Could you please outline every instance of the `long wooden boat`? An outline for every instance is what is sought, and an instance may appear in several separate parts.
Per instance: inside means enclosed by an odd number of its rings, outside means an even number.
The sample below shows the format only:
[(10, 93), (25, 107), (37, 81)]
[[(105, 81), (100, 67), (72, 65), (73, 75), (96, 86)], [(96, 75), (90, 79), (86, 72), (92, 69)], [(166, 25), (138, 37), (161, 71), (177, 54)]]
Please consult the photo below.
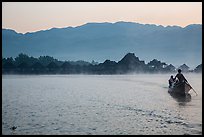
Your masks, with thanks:
[(188, 92), (191, 90), (191, 87), (188, 83), (184, 82), (180, 82), (177, 84), (173, 84), (173, 86), (169, 87), (169, 90), (168, 91), (171, 95), (183, 97), (187, 97), (185, 96), (189, 94)]

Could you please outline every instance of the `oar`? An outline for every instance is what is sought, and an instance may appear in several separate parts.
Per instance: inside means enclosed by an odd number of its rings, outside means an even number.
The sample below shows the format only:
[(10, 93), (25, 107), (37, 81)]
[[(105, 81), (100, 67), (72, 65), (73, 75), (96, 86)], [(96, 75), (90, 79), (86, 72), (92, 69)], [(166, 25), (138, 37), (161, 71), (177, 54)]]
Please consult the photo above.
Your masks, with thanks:
[(196, 94), (197, 95), (198, 95), (195, 90), (191, 87)]
[(190, 84), (186, 82), (196, 94), (197, 95), (198, 95), (191, 85)]

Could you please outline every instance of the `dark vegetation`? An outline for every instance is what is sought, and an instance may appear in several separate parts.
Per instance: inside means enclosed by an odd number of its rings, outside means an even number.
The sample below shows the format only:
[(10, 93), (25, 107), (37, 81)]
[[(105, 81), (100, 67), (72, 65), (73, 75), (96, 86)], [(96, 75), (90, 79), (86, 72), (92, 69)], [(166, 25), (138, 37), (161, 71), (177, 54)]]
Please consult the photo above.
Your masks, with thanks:
[[(169, 65), (156, 59), (154, 59), (148, 63), (146, 64), (137, 57), (136, 57), (134, 53), (129, 53), (124, 56), (121, 60), (117, 62), (108, 60), (106, 60), (102, 63), (98, 63), (94, 61), (90, 63), (85, 61), (60, 61), (49, 56), (40, 56), (39, 58), (29, 57), (28, 55), (21, 53), (14, 60), (12, 57), (8, 58), (3, 58), (2, 56), (2, 74), (116, 74), (139, 73), (161, 73), (176, 72), (177, 67), (175, 67), (171, 64)], [(197, 73), (202, 72), (202, 64), (198, 65), (194, 70), (189, 70), (189, 67), (185, 64), (184, 64), (179, 67), (180, 68), (185, 72), (195, 72)]]

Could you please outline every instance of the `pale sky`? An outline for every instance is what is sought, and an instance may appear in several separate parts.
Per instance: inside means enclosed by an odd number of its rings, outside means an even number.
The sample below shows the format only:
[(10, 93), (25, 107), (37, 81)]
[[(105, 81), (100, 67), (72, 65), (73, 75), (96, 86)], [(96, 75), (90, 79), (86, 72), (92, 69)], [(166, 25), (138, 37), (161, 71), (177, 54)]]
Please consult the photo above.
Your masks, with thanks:
[(175, 25), (179, 26), (184, 27), (190, 24), (202, 24), (202, 2), (2, 2), (2, 28), (12, 29), (20, 33), (32, 32), (36, 31), (49, 29), (54, 27), (57, 28), (61, 28), (71, 26), (75, 27), (90, 22), (112, 22), (112, 23), (120, 21), (135, 22), (143, 24), (154, 24), (166, 26), (169, 25)]

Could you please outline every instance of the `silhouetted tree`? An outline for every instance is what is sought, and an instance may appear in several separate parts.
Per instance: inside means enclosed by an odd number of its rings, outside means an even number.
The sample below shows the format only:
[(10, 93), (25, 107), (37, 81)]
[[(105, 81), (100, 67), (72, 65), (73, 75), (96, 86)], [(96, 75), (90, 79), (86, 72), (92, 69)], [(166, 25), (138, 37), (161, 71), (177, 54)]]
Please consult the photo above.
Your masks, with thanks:
[(154, 72), (164, 72), (166, 67), (167, 67), (167, 64), (156, 59), (154, 59), (147, 64), (147, 65), (149, 69), (149, 71)]
[(45, 73), (45, 65), (44, 67), (41, 63), (37, 62), (35, 63), (31, 66), (30, 66), (32, 73), (38, 74), (43, 73)]
[(116, 67), (117, 63), (114, 61), (107, 60), (105, 61), (103, 62), (105, 63), (101, 63), (97, 65), (97, 67), (96, 71), (100, 74), (115, 74), (116, 73), (116, 69), (117, 65)]
[(64, 73), (68, 74), (71, 73), (72, 66), (69, 62), (65, 61), (61, 66), (61, 70), (62, 68), (61, 72)]
[(15, 71), (16, 66), (15, 66), (14, 62), (15, 63), (12, 57), (8, 58), (2, 58), (2, 73), (14, 73)]
[[(134, 53), (129, 53), (124, 56), (121, 60), (117, 62), (108, 60), (106, 60), (102, 63), (97, 64), (92, 62), (92, 64), (88, 62), (82, 60), (76, 61), (59, 61), (49, 56), (41, 56), (38, 58), (30, 57), (26, 54), (20, 53), (15, 59), (15, 61), (12, 57), (8, 58), (3, 58), (2, 56), (2, 73), (10, 73), (31, 74), (29, 73), (36, 74), (55, 74), (59, 73), (66, 74), (77, 74), (81, 73), (92, 74), (123, 74), (131, 72), (175, 72), (175, 68), (172, 64), (168, 65), (164, 62), (158, 61), (160, 60), (154, 59), (147, 64), (146, 65), (144, 61), (140, 61), (138, 57), (136, 57)], [(202, 72), (202, 63), (195, 68), (193, 72)], [(184, 64), (179, 67), (180, 68), (185, 72), (186, 69), (188, 71), (189, 67), (185, 64)]]
[(49, 63), (46, 67), (47, 69), (48, 74), (49, 73), (58, 73), (59, 71), (59, 66), (54, 62)]
[(44, 64), (42, 65), (46, 66), (52, 62), (56, 62), (55, 63), (59, 60), (52, 58), (54, 57), (46, 56), (41, 56), (38, 58), (39, 62), (39, 63)]
[(25, 62), (21, 62), (23, 63), (20, 63), (17, 67), (18, 72), (21, 73), (29, 73), (29, 69), (30, 69), (28, 64)]
[(142, 69), (145, 65), (144, 61), (140, 61), (138, 57), (136, 57), (134, 53), (129, 53), (125, 55), (117, 64), (117, 72), (120, 73), (137, 72), (135, 71), (139, 72), (137, 71), (142, 71)]

